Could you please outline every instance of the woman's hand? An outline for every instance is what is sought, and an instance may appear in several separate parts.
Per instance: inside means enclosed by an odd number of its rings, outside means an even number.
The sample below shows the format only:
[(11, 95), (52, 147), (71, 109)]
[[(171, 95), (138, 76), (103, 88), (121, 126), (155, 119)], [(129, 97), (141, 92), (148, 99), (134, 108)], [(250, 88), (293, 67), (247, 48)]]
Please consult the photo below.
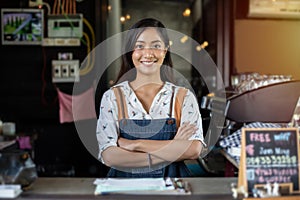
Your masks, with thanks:
[(135, 140), (131, 140), (120, 137), (118, 139), (118, 146), (126, 150), (131, 151), (135, 151), (136, 149), (137, 141)]
[(193, 124), (188, 123), (190, 122), (185, 122), (184, 124), (179, 127), (177, 132), (174, 138), (174, 140), (187, 140), (199, 129)]

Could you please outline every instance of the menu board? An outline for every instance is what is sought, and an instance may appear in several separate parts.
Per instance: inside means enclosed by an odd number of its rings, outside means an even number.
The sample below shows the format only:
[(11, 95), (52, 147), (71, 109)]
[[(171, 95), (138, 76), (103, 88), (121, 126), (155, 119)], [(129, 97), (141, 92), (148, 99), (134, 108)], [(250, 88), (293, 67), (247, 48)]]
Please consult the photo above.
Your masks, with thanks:
[(296, 192), (300, 191), (299, 185), (300, 181), (299, 154), (299, 142), (298, 129), (296, 128), (244, 128), (242, 131), (242, 151), (240, 163), (239, 181), (239, 185), (243, 185), (250, 193), (256, 185), (259, 185), (269, 183), (278, 183), (282, 185), (291, 185), (291, 191)]

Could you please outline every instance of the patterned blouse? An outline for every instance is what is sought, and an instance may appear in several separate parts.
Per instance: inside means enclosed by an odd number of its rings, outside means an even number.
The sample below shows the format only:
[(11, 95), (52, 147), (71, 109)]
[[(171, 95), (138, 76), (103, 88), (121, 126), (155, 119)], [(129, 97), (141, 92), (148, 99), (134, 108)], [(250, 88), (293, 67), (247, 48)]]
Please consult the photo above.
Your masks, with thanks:
[[(130, 119), (159, 119), (163, 118), (174, 117), (175, 116), (169, 116), (170, 112), (170, 101), (172, 94), (172, 86), (175, 86), (175, 91), (174, 98), (176, 95), (179, 87), (167, 81), (162, 88), (155, 97), (149, 110), (149, 113), (147, 113), (142, 104), (137, 97), (127, 81), (125, 81), (113, 87), (120, 86), (123, 92), (127, 106), (128, 115)], [(101, 101), (99, 119), (98, 117), (96, 133), (97, 131), (97, 138), (99, 146), (99, 159), (103, 162), (101, 158), (101, 153), (107, 148), (111, 146), (117, 146), (117, 142), (119, 130), (118, 119), (118, 109), (116, 99), (112, 88), (104, 93)], [(181, 124), (188, 121), (195, 124), (198, 128), (195, 134), (188, 139), (190, 140), (199, 140), (205, 145), (203, 138), (202, 121), (201, 116), (196, 98), (189, 89), (183, 101), (181, 115)], [(173, 111), (174, 107), (175, 103), (173, 103)]]

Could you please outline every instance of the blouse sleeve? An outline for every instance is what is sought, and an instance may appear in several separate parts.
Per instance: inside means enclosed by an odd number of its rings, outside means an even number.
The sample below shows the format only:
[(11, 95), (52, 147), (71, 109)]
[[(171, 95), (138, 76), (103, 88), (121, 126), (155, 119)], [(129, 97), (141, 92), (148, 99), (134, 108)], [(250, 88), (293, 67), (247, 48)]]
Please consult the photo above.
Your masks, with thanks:
[(116, 99), (112, 90), (109, 90), (104, 93), (101, 101), (100, 108), (99, 117), (97, 121), (96, 135), (99, 147), (99, 153), (98, 157), (103, 164), (104, 162), (101, 155), (104, 150), (111, 146), (117, 146), (118, 133), (117, 122), (118, 124), (117, 111)]
[(200, 140), (205, 147), (206, 145), (204, 141), (203, 134), (202, 120), (201, 115), (196, 97), (194, 95), (189, 89), (184, 99), (183, 105), (182, 106), (181, 125), (185, 122), (189, 122), (195, 124), (198, 128), (198, 129), (195, 134), (190, 137), (189, 140)]

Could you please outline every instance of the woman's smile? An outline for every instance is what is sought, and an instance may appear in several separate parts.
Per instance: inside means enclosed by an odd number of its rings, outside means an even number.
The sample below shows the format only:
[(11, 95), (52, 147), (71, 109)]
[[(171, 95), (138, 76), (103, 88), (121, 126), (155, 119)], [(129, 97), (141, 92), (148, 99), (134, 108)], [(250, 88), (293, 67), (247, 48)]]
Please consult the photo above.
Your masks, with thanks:
[(151, 66), (157, 62), (157, 59), (153, 60), (143, 60), (139, 61), (144, 65), (147, 66)]

